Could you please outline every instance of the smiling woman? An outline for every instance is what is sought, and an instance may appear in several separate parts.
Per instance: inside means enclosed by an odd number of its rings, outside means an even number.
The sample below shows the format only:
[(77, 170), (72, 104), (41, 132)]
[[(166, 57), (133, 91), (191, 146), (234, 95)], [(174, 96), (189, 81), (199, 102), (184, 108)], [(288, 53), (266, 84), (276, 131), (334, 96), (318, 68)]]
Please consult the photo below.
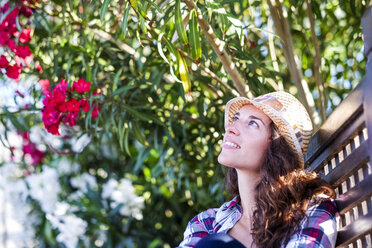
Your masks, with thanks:
[(240, 97), (232, 99), (227, 103), (225, 111), (225, 133), (221, 152), (218, 158), (219, 163), (228, 167), (226, 179), (226, 189), (235, 196), (230, 202), (226, 202), (219, 208), (209, 209), (197, 215), (190, 221), (184, 234), (184, 238), (179, 247), (335, 247), (337, 227), (336, 223), (337, 209), (332, 199), (335, 194), (331, 187), (313, 173), (305, 172), (304, 167), (304, 157), (312, 132), (312, 125), (309, 117), (303, 105), (293, 96), (284, 92), (274, 92), (256, 98), (252, 100)]

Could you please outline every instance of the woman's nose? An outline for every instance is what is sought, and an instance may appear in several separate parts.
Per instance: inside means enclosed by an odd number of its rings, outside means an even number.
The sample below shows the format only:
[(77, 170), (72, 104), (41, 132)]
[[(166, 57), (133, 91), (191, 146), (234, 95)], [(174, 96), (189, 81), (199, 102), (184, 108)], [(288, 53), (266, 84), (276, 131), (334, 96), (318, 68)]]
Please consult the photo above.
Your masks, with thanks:
[(236, 121), (235, 123), (229, 124), (226, 128), (226, 134), (232, 134), (237, 136), (241, 134), (240, 133), (237, 127), (236, 126)]

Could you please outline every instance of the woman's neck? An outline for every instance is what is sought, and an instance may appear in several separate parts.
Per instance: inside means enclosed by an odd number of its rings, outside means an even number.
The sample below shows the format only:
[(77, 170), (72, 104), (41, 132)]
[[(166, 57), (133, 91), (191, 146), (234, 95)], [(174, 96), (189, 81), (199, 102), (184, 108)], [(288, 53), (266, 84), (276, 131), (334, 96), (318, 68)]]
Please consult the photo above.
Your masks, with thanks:
[(239, 192), (241, 203), (241, 204), (243, 211), (243, 216), (241, 216), (245, 219), (251, 220), (252, 214), (256, 207), (255, 193), (255, 189), (260, 179), (260, 177), (259, 173), (252, 173), (252, 171), (246, 172), (248, 171), (244, 171), (237, 169), (238, 179)]

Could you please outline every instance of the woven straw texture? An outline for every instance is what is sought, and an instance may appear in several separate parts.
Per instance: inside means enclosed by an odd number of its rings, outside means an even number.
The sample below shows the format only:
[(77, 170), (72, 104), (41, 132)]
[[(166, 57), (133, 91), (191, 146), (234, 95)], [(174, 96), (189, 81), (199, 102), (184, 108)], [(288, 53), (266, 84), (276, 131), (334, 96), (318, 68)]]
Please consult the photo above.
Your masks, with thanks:
[(242, 97), (233, 98), (227, 103), (225, 111), (225, 127), (232, 122), (234, 116), (244, 105), (251, 104), (264, 112), (275, 124), (278, 128), (279, 132), (283, 136), (290, 146), (299, 156), (303, 166), (304, 160), (304, 155), (309, 144), (313, 129), (311, 121), (307, 112), (303, 105), (293, 96), (290, 94), (282, 91), (278, 92), (269, 93), (253, 99)]

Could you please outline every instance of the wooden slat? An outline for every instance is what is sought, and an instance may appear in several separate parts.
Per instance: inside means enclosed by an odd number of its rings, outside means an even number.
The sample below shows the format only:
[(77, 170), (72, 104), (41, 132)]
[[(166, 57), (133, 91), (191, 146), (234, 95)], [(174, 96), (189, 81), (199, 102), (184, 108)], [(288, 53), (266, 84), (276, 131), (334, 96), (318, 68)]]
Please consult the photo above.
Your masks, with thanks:
[(365, 200), (371, 195), (372, 195), (372, 175), (368, 175), (366, 178), (344, 194), (340, 195), (336, 201), (337, 206), (340, 214), (344, 214), (361, 202)]
[[(372, 22), (372, 7), (369, 7), (365, 12), (363, 16), (361, 21), (362, 25), (362, 30), (364, 41), (364, 51), (367, 58), (366, 71), (366, 75), (363, 81), (365, 81), (363, 88), (364, 95), (363, 102), (364, 108), (366, 109), (365, 114), (366, 124), (368, 136), (372, 137), (372, 34), (371, 28)], [(370, 149), (369, 150), (369, 155), (372, 159), (372, 138), (371, 138), (368, 141)]]
[(350, 136), (357, 132), (364, 127), (364, 118), (362, 108), (359, 108), (355, 114), (354, 118), (352, 123), (346, 123), (349, 125), (344, 125), (338, 134), (338, 136), (333, 138), (333, 141), (326, 146), (323, 146), (319, 152), (317, 157), (313, 159), (309, 169), (311, 171), (318, 171), (322, 167), (325, 160), (332, 156), (340, 151), (345, 144), (349, 142)]
[(368, 153), (368, 146), (367, 142), (364, 142), (348, 156), (337, 166), (327, 175), (322, 178), (335, 187), (340, 183), (344, 181), (348, 177), (352, 174), (357, 170), (359, 169), (362, 164), (367, 162), (369, 158)]
[(336, 247), (347, 247), (348, 244), (356, 240), (366, 234), (372, 230), (372, 209), (369, 209), (368, 214), (359, 218), (359, 219), (348, 225), (339, 230), (336, 243)]
[(337, 137), (339, 133), (343, 131), (348, 124), (354, 121), (355, 117), (360, 114), (362, 110), (363, 88), (363, 81), (356, 86), (356, 87), (341, 103), (331, 114), (327, 119), (322, 125), (320, 129), (314, 134), (310, 142), (307, 153), (305, 155), (305, 161), (307, 161), (307, 164), (311, 164), (314, 159), (318, 157), (320, 152), (332, 142)]

